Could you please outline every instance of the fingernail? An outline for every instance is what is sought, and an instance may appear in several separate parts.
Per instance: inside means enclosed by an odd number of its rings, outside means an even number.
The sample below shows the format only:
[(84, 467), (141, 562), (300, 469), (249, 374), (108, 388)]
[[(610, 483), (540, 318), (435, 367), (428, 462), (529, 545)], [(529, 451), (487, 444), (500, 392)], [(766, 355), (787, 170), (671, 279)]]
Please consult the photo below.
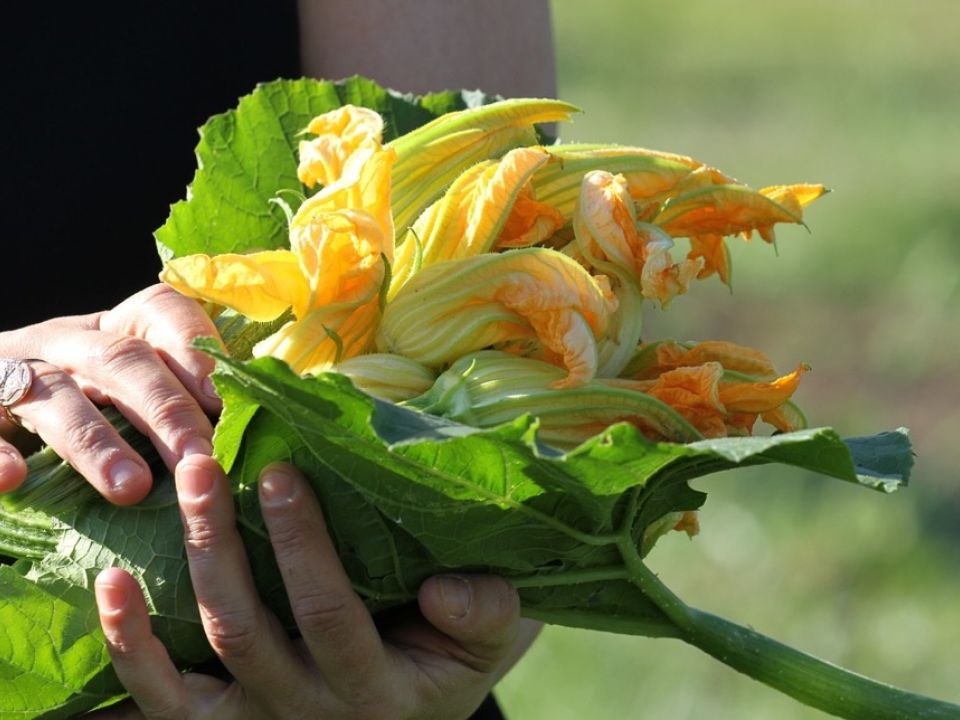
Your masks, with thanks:
[(121, 492), (126, 490), (135, 484), (138, 484), (143, 475), (145, 470), (140, 464), (133, 460), (128, 458), (123, 458), (114, 463), (109, 470), (108, 475), (110, 487), (117, 492)]
[(261, 477), (259, 481), (260, 487), (261, 502), (268, 505), (277, 506), (288, 502), (292, 499), (295, 489), (293, 476), (280, 470), (268, 469)]
[(24, 463), (23, 459), (18, 454), (13, 451), (4, 448), (0, 450), (0, 478), (4, 478), (8, 475), (22, 474)]
[(197, 465), (187, 464), (189, 465), (181, 465), (176, 473), (176, 486), (178, 494), (190, 500), (197, 500), (210, 493), (214, 486), (215, 478), (213, 473)]
[(101, 612), (112, 613), (118, 612), (124, 608), (127, 602), (128, 598), (127, 594), (123, 588), (114, 585), (97, 583), (95, 586), (95, 594), (98, 606)]
[(212, 445), (210, 441), (203, 437), (195, 436), (185, 442), (182, 449), (181, 457), (186, 457), (192, 455), (199, 455), (212, 456)]
[(202, 386), (202, 390), (205, 395), (212, 399), (220, 401), (220, 397), (217, 392), (215, 385), (211, 377), (209, 376), (204, 379)]
[(441, 604), (449, 618), (459, 620), (466, 616), (472, 605), (472, 591), (469, 581), (462, 577), (454, 575), (437, 577), (439, 589)]

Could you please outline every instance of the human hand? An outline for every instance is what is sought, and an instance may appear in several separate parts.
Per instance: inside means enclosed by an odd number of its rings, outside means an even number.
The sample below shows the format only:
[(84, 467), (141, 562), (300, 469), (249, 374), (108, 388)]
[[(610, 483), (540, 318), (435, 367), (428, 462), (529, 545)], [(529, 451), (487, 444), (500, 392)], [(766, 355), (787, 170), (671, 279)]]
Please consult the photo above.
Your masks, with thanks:
[[(222, 406), (208, 378), (214, 364), (212, 359), (190, 346), (195, 337), (218, 336), (214, 324), (195, 301), (184, 297), (160, 283), (135, 294), (111, 310), (87, 315), (58, 318), (0, 334), (0, 357), (27, 360), (34, 377), (28, 394), (8, 409), (23, 426), (36, 433), (110, 501), (123, 505), (139, 502), (152, 487), (149, 465), (123, 440), (94, 404), (113, 404), (138, 430), (149, 436), (165, 464), (172, 470), (180, 458), (191, 453), (210, 453), (213, 428), (206, 413), (217, 414)], [(11, 438), (15, 429), (0, 419), (0, 493), (15, 489), (26, 476), (26, 464)]]
[(102, 571), (95, 584), (100, 617), (114, 668), (133, 699), (92, 716), (100, 720), (145, 718), (149, 720), (215, 718), (222, 720), (260, 720), (302, 718), (385, 720), (423, 719), (448, 720), (468, 718), (496, 681), (530, 644), (539, 625), (520, 619), (517, 594), (507, 581), (493, 576), (440, 576), (424, 582), (416, 605), (391, 624), (379, 628), (353, 589), (330, 541), (317, 500), (304, 478), (291, 465), (273, 464), (263, 471), (259, 485), (261, 508), (301, 637), (292, 641), (259, 599), (235, 522), (233, 501), (226, 478), (213, 459), (198, 455), (183, 459), (175, 471), (191, 577), (208, 641), (234, 680), (229, 682), (208, 675), (179, 673), (151, 629), (141, 590), (131, 576), (117, 568)]

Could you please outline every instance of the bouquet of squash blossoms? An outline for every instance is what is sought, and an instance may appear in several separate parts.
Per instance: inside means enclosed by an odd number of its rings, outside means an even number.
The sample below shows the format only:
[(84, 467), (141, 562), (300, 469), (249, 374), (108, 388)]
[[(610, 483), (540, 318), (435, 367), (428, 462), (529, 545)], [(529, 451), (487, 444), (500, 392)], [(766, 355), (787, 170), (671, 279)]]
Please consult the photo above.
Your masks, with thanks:
[[(810, 429), (793, 398), (807, 366), (779, 373), (763, 352), (720, 339), (695, 342), (643, 335), (643, 304), (667, 305), (713, 274), (730, 284), (729, 236), (756, 234), (771, 243), (778, 223), (803, 223), (804, 208), (827, 192), (821, 184), (780, 185), (754, 190), (713, 167), (681, 155), (616, 145), (548, 144), (535, 125), (568, 120), (575, 107), (550, 99), (495, 99), (475, 91), (407, 97), (356, 77), (339, 83), (303, 80), (266, 83), (203, 127), (191, 192), (156, 233), (167, 284), (207, 304), (224, 338), (201, 345), (219, 361), (214, 379), (225, 404), (215, 435), (215, 455), (233, 480), (239, 523), (263, 598), (295, 630), (252, 487), (260, 467), (287, 459), (305, 471), (322, 502), (333, 539), (357, 592), (374, 611), (411, 601), (424, 578), (453, 569), (499, 573), (518, 587), (525, 615), (551, 623), (687, 641), (748, 675), (813, 706), (845, 718), (959, 718), (960, 708), (871, 681), (685, 604), (648, 569), (644, 559), (664, 532), (696, 534), (704, 494), (687, 485), (694, 478), (739, 466), (779, 462), (889, 492), (908, 479), (912, 455), (904, 430), (844, 440), (829, 428)], [(0, 571), (0, 717), (65, 717), (123, 694), (110, 668), (95, 614), (91, 580), (104, 566), (123, 566), (142, 582), (158, 633), (182, 668), (211, 658), (191, 597), (171, 483), (160, 481), (144, 503), (129, 509), (106, 504), (48, 449), (31, 457), (31, 476), (19, 491), (0, 499), (0, 549), (21, 559)], [(8, 641), (17, 634), (30, 638), (31, 653)]]

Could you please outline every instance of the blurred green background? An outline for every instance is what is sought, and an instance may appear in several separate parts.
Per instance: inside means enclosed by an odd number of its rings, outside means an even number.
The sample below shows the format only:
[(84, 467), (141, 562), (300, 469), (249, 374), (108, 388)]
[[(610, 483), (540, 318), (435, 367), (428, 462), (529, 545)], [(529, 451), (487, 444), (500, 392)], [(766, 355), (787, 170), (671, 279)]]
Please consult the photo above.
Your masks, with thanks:
[[(686, 153), (753, 185), (821, 181), (834, 191), (805, 212), (810, 229), (780, 226), (777, 251), (761, 242), (733, 242), (734, 293), (711, 277), (663, 312), (648, 308), (646, 338), (727, 339), (766, 350), (783, 371), (803, 360), (812, 366), (797, 397), (814, 425), (831, 425), (849, 437), (907, 425), (918, 457), (911, 488), (889, 496), (781, 469), (755, 469), (709, 478), (697, 484), (710, 493), (695, 541), (673, 532), (651, 554), (651, 564), (684, 600), (875, 678), (960, 704), (960, 312), (960, 9), (955, 0), (803, 0), (689, 0), (683, 3), (554, 1), (553, 6), (561, 98), (585, 108), (574, 124), (561, 130), (564, 141), (607, 141)], [(807, 720), (827, 717), (776, 693), (677, 641), (644, 639), (550, 627), (497, 691), (511, 720), (586, 718), (754, 719)]]

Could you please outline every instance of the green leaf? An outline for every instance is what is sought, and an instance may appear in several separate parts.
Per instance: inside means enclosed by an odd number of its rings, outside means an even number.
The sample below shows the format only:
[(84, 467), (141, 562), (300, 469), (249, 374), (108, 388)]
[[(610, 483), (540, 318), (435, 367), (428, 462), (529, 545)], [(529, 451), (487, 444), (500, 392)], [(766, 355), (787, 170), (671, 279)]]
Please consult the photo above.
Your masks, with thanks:
[(374, 109), (384, 117), (384, 142), (406, 133), (447, 112), (490, 102), (493, 98), (477, 92), (446, 92), (420, 96), (402, 94), (386, 89), (365, 78), (355, 77), (336, 82), (307, 79), (275, 81), (258, 85), (252, 93), (241, 98), (236, 109), (214, 116), (200, 129), (200, 141), (196, 149), (198, 169), (189, 188), (187, 199), (174, 204), (167, 222), (154, 233), (162, 259), (198, 253), (215, 254), (287, 247), (287, 224), (282, 210), (270, 201), (282, 190), (305, 191), (296, 175), (297, 161), (296, 149), (302, 132), (311, 118), (350, 103)]

